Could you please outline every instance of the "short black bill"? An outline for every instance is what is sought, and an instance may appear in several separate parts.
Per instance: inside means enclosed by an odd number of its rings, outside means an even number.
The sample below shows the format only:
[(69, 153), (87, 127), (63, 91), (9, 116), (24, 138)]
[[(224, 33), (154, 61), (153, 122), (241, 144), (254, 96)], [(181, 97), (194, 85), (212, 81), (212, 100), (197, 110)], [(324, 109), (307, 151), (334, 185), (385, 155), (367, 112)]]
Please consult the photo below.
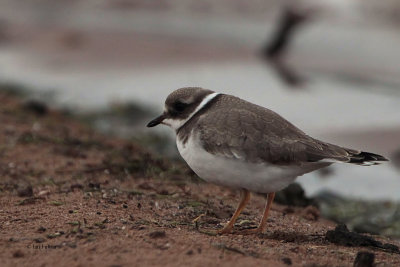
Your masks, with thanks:
[(164, 114), (161, 115), (151, 121), (147, 124), (147, 127), (152, 127), (156, 126), (161, 123), (162, 123), (165, 118)]

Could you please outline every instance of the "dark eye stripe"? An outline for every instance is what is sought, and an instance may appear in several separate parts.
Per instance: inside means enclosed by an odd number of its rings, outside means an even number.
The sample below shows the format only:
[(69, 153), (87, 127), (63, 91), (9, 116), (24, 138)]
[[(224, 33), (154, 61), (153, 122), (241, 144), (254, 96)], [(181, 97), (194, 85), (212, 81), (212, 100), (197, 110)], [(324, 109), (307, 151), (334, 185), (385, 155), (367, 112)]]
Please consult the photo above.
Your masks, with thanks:
[(179, 112), (183, 111), (188, 105), (188, 104), (180, 102), (176, 102), (174, 105), (174, 109)]

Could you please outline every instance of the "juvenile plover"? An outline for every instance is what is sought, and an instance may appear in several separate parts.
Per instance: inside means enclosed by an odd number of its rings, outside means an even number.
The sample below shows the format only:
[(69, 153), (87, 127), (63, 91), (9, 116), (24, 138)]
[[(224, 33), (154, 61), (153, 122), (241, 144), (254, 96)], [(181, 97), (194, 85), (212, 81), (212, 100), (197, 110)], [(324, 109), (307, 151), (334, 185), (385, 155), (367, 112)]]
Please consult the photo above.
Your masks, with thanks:
[(276, 113), (266, 108), (251, 103), (234, 96), (217, 93), (213, 91), (196, 87), (189, 87), (176, 90), (167, 97), (163, 114), (148, 123), (147, 127), (153, 127), (159, 124), (168, 125), (176, 131), (176, 142), (180, 154), (194, 172), (205, 181), (241, 190), (241, 200), (231, 219), (219, 233), (223, 234), (231, 232), (236, 220), (250, 199), (250, 192), (268, 194), (265, 210), (258, 228), (252, 230), (255, 232), (263, 232), (265, 227), (269, 211), (276, 192), (283, 189), (293, 182), (295, 178), (304, 174), (330, 165), (336, 162), (349, 163), (361, 165), (374, 165), (381, 161), (388, 161), (385, 157), (372, 153), (346, 148), (331, 144), (312, 138)]

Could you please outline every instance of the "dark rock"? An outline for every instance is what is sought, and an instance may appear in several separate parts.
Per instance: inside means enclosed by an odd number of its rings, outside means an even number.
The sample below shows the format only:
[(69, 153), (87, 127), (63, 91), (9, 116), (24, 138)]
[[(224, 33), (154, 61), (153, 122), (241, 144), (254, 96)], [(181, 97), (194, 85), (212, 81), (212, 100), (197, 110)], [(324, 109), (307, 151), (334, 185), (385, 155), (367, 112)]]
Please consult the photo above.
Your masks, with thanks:
[(290, 258), (286, 257), (284, 258), (282, 258), (282, 262), (287, 265), (292, 265), (292, 260)]
[(116, 204), (118, 203), (113, 199), (109, 198), (108, 200), (107, 198), (107, 203), (115, 205)]
[(148, 235), (152, 238), (162, 238), (166, 237), (166, 235), (165, 231), (155, 231), (153, 232), (152, 232)]
[(37, 232), (42, 233), (46, 231), (48, 229), (44, 228), (46, 227), (40, 226), (37, 231)]
[(354, 267), (372, 267), (374, 266), (374, 262), (375, 256), (373, 253), (360, 251), (361, 252), (358, 252), (354, 262)]
[(358, 233), (349, 231), (345, 224), (340, 224), (333, 230), (328, 230), (325, 236), (326, 240), (330, 242), (335, 244), (353, 247), (363, 246), (366, 247), (373, 247), (382, 249), (391, 252), (400, 254), (400, 250), (397, 246), (390, 244), (384, 244), (368, 236), (362, 235)]
[(100, 188), (100, 183), (96, 183), (90, 182), (88, 185), (88, 187), (94, 190), (99, 190)]
[(305, 193), (302, 187), (297, 183), (293, 183), (283, 190), (281, 191), (276, 193), (275, 198), (275, 202), (279, 203), (279, 204), (295, 206), (304, 207), (311, 205), (317, 206), (314, 200), (305, 196)]
[(331, 230), (327, 231), (326, 236), (325, 236), (328, 241), (339, 245), (350, 246), (371, 246), (375, 247), (378, 246), (378, 241), (374, 240), (373, 238), (362, 235), (354, 232), (350, 232), (345, 224), (340, 224), (336, 226), (335, 230)]
[(383, 244), (382, 248), (389, 251), (398, 252), (400, 255), (400, 251), (398, 246), (388, 243), (384, 244)]
[(13, 255), (14, 258), (21, 258), (25, 256), (23, 252), (20, 250), (18, 250), (14, 252)]
[(46, 240), (44, 238), (38, 237), (40, 238), (36, 238), (33, 240), (37, 243), (42, 243)]

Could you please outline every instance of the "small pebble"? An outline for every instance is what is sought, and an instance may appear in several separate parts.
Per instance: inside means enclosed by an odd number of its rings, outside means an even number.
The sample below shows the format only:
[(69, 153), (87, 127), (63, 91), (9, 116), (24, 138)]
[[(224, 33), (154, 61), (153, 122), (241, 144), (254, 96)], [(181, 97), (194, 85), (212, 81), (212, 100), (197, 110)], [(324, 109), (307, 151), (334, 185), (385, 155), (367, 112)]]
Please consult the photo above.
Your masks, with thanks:
[(286, 257), (284, 258), (282, 258), (282, 262), (287, 265), (292, 265), (292, 260), (290, 258)]
[(37, 231), (37, 232), (42, 233), (46, 231), (48, 229), (44, 228), (46, 227), (40, 226)]
[(40, 238), (36, 238), (33, 240), (37, 243), (42, 243), (46, 240), (44, 238), (38, 237)]
[(18, 196), (21, 197), (32, 197), (33, 195), (33, 190), (31, 185), (27, 185), (25, 186), (24, 186), (18, 189)]
[(166, 235), (165, 231), (155, 231), (153, 232), (152, 232), (148, 235), (152, 238), (162, 238), (166, 237)]
[(18, 250), (14, 252), (13, 255), (14, 258), (19, 258), (24, 257), (24, 253), (20, 250)]
[(375, 255), (372, 253), (364, 251), (359, 251), (361, 252), (358, 252), (354, 262), (354, 267), (373, 267), (374, 265)]

